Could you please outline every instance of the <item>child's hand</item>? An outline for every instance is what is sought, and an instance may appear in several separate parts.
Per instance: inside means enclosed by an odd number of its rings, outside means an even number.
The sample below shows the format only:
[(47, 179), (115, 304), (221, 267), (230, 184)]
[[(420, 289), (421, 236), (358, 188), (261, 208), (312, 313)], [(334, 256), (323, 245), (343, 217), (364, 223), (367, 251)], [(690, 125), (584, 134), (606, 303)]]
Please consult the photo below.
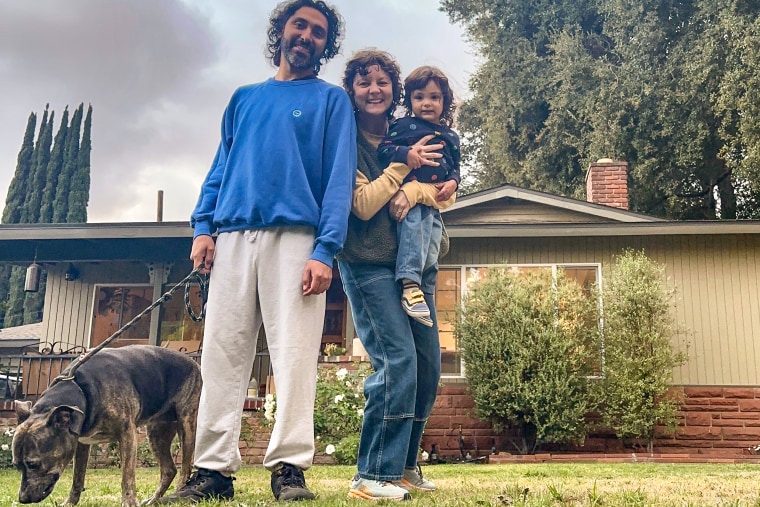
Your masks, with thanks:
[(435, 198), (437, 202), (441, 202), (449, 200), (456, 191), (458, 186), (455, 180), (449, 180), (442, 183), (434, 184), (438, 191)]
[(435, 167), (441, 165), (435, 160), (444, 157), (440, 152), (444, 145), (442, 144), (437, 144), (427, 145), (426, 143), (433, 139), (434, 135), (427, 135), (411, 146), (407, 158), (409, 163), (411, 157), (414, 156), (419, 163), (415, 168), (408, 164), (411, 169), (416, 169), (423, 165), (433, 166)]
[(425, 163), (425, 159), (420, 155), (420, 152), (414, 149), (410, 149), (407, 154), (407, 165), (410, 169), (414, 170), (419, 168)]

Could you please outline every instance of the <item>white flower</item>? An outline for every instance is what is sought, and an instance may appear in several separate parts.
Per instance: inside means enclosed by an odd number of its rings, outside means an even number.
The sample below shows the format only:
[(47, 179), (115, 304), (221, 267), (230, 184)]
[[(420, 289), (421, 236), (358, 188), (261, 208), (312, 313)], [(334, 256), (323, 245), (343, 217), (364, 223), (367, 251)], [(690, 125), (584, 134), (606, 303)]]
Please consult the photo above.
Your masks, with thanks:
[(352, 385), (350, 381), (346, 381), (346, 383), (345, 383), (347, 387), (352, 387)]
[(335, 451), (336, 450), (334, 445), (330, 444), (326, 446), (325, 450), (325, 454), (330, 455), (334, 453)]
[(359, 417), (363, 417), (364, 410), (362, 409), (364, 408), (359, 408), (358, 410), (357, 408), (357, 413)]
[(422, 461), (426, 461), (429, 459), (429, 455), (426, 451), (422, 451), (421, 456)]
[(0, 449), (4, 450), (2, 451), (7, 451), (9, 450), (9, 446), (6, 444), (2, 444), (2, 446), (0, 446)]
[(274, 394), (267, 394), (265, 398), (264, 409), (265, 411), (264, 416), (266, 420), (271, 422), (275, 419), (276, 411), (276, 402)]
[(338, 380), (342, 381), (347, 375), (349, 371), (345, 368), (339, 368), (341, 369), (337, 370), (335, 374), (338, 379)]
[(338, 394), (340, 395), (336, 395), (334, 399), (334, 403), (339, 403), (344, 400), (344, 395), (342, 394)]

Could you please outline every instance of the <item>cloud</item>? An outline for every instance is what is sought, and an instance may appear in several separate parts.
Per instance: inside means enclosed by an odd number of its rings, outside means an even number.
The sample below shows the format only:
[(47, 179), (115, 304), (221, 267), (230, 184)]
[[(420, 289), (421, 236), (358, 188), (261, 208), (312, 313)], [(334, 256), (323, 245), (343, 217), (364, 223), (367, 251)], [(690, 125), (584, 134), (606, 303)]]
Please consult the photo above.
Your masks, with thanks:
[[(65, 105), (72, 111), (80, 102), (93, 104), (92, 186), (88, 211), (91, 222), (154, 221), (157, 189), (165, 190), (164, 219), (187, 220), (218, 143), (221, 115), (231, 93), (239, 85), (264, 80), (276, 71), (264, 58), (265, 34), (269, 13), (278, 2), (270, 0), (131, 0), (118, 2), (98, 0), (35, 0), (4, 2), (0, 25), (0, 99), (3, 121), (0, 125), (0, 197), (6, 194), (29, 113), (35, 111), (40, 116), (48, 102), (59, 123)], [(473, 56), (462, 37), (461, 28), (451, 25), (434, 0), (332, 0), (346, 20), (347, 32), (342, 54), (322, 68), (321, 78), (339, 83), (346, 59), (363, 47), (378, 47), (395, 54), (405, 74), (421, 64), (435, 64), (448, 73), (456, 92), (466, 95), (467, 77), (473, 70)]]

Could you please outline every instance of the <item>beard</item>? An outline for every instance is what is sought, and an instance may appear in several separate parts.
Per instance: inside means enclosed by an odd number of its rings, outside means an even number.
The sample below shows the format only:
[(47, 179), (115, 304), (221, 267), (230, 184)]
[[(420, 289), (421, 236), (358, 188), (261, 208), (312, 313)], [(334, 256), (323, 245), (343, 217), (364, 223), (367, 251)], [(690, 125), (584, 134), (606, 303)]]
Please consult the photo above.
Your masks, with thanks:
[[(313, 45), (302, 44), (299, 39), (295, 37), (289, 41), (283, 39), (282, 44), (282, 54), (292, 68), (299, 70), (314, 69), (318, 63), (320, 57), (315, 54)], [(307, 52), (307, 55), (299, 53), (293, 51), (295, 47), (299, 47)]]

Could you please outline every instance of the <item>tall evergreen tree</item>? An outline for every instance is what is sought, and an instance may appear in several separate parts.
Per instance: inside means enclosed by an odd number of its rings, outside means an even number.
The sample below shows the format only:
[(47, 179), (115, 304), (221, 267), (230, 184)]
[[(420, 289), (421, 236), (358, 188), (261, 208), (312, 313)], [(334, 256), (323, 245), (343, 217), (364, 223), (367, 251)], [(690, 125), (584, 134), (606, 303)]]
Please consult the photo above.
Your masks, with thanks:
[(87, 206), (89, 198), (90, 182), (90, 163), (91, 141), (92, 106), (89, 105), (85, 119), (81, 142), (76, 163), (76, 169), (71, 178), (68, 207), (68, 212), (66, 218), (66, 223), (85, 223), (87, 220)]
[(78, 154), (79, 148), (81, 126), (83, 113), (83, 102), (74, 112), (69, 128), (63, 159), (63, 166), (60, 174), (58, 178), (53, 206), (53, 210), (52, 223), (65, 223), (68, 212), (69, 196), (71, 188), (71, 181), (77, 169)]
[(10, 184), (2, 217), (2, 224), (14, 224), (19, 223), (26, 196), (26, 192), (28, 183), (28, 179), (32, 166), (34, 150), (34, 137), (36, 126), (36, 113), (31, 113), (28, 120), (21, 148), (17, 160), (17, 167), (13, 178)]
[(53, 223), (53, 207), (59, 175), (62, 171), (65, 148), (69, 130), (68, 123), (69, 116), (68, 107), (66, 107), (63, 113), (59, 129), (56, 134), (54, 144), (48, 164), (45, 184), (42, 195), (39, 218), (39, 223)]
[(36, 144), (35, 145), (33, 159), (33, 167), (29, 177), (25, 201), (20, 221), (22, 223), (37, 223), (39, 216), (41, 199), (44, 188), (47, 175), (47, 168), (50, 158), (50, 153), (52, 142), (52, 134), (54, 118), (54, 110), (48, 115), (49, 105), (46, 105)]
[(17, 266), (12, 266), (9, 283), (10, 289), (4, 317), (4, 327), (10, 327), (22, 325), (24, 321), (24, 301), (25, 291), (24, 293), (25, 268)]
[[(14, 224), (20, 222), (26, 196), (27, 182), (33, 161), (34, 149), (34, 135), (36, 127), (36, 113), (31, 113), (28, 120), (20, 151), (17, 160), (17, 166), (7, 194), (5, 207), (3, 211), (1, 224)], [(5, 316), (13, 313), (9, 308), (11, 297), (11, 282), (12, 266), (0, 266), (0, 327), (6, 327)], [(14, 299), (13, 304), (17, 304)]]
[(485, 60), (470, 82), (474, 95), (460, 108), (459, 129), (469, 142), (465, 147), (479, 189), (509, 183), (582, 199), (586, 166), (600, 157), (610, 157), (629, 161), (631, 204), (636, 211), (677, 219), (733, 218), (737, 216), (760, 216), (760, 102), (756, 101), (760, 72), (760, 18), (745, 0), (647, 0), (637, 3), (619, 0), (443, 0), (442, 9), (456, 22), (462, 23)]

